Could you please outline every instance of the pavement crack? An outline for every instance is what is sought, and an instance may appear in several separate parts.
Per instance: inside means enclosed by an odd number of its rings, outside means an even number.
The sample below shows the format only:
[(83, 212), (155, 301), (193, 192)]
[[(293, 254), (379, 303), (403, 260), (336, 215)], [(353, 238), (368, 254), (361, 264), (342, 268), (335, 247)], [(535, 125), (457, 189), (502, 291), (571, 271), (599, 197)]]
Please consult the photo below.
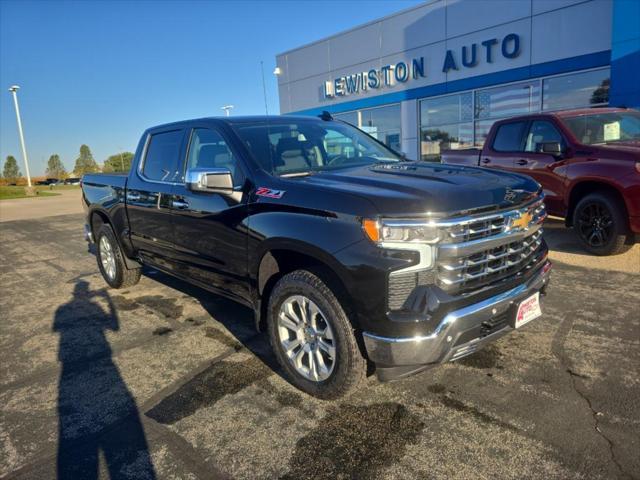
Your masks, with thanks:
[(577, 383), (578, 379), (582, 380), (589, 379), (589, 376), (579, 373), (573, 368), (565, 349), (565, 344), (566, 340), (573, 328), (574, 324), (574, 316), (568, 316), (563, 319), (557, 332), (554, 337), (552, 344), (552, 351), (562, 366), (569, 376), (572, 388), (580, 398), (582, 398), (590, 410), (593, 421), (593, 427), (597, 435), (604, 439), (608, 446), (609, 457), (611, 462), (615, 467), (618, 472), (620, 478), (632, 478), (632, 476), (626, 472), (616, 457), (613, 441), (606, 435), (600, 427), (600, 421), (599, 417), (603, 414), (594, 408), (591, 400), (584, 391), (580, 389)]

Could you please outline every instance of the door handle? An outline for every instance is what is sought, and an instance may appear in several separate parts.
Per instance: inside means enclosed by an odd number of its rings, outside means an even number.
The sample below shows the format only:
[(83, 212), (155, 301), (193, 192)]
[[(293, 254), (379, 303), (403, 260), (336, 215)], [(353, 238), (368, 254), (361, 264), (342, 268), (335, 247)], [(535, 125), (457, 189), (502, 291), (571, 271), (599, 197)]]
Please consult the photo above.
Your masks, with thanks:
[(185, 209), (189, 208), (189, 206), (188, 202), (184, 201), (177, 200), (173, 200), (172, 202), (172, 206), (177, 209)]
[(488, 158), (483, 158), (485, 159), (482, 159), (481, 163), (486, 164), (490, 163), (492, 161)]
[(134, 193), (128, 192), (126, 197), (128, 201), (138, 201), (141, 199), (141, 195), (138, 193)]
[(519, 165), (524, 165), (528, 164), (528, 161), (524, 159), (521, 159), (515, 162), (515, 163)]

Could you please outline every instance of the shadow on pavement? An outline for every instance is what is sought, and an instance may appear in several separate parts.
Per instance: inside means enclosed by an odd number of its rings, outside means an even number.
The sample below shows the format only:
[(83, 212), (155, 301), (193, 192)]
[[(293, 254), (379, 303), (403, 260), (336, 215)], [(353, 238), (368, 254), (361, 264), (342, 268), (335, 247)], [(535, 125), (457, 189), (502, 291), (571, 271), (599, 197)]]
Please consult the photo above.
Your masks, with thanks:
[[(134, 478), (155, 479), (155, 474), (136, 403), (112, 359), (110, 346), (105, 334), (107, 330), (117, 331), (119, 327), (118, 317), (109, 295), (103, 291), (90, 291), (88, 282), (80, 280), (75, 286), (73, 299), (56, 310), (53, 330), (60, 335), (58, 359), (62, 363), (58, 395), (59, 437), (57, 461), (58, 479), (97, 479), (99, 474), (99, 455), (103, 456), (110, 479)], [(97, 302), (98, 297), (108, 303), (108, 312)]]

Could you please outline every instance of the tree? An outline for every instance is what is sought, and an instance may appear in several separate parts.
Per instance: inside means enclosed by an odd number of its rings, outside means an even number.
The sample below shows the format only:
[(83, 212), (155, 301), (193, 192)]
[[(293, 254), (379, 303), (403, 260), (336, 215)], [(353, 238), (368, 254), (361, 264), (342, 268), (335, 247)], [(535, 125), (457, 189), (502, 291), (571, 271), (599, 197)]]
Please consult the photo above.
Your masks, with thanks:
[(11, 183), (15, 183), (22, 175), (20, 171), (16, 160), (13, 156), (9, 155), (6, 159), (3, 170), (3, 176), (7, 182)]
[(129, 172), (134, 155), (134, 154), (130, 152), (122, 152), (109, 156), (105, 161), (103, 167), (103, 172)]
[(52, 178), (59, 178), (57, 179), (66, 178), (67, 174), (66, 170), (60, 159), (59, 155), (54, 154), (49, 157), (47, 168), (46, 171), (46, 176)]
[(98, 172), (99, 168), (96, 162), (93, 157), (91, 152), (88, 146), (83, 144), (80, 148), (80, 156), (76, 159), (75, 166), (73, 171), (75, 175), (79, 177), (87, 173), (91, 173)]
[(599, 86), (594, 90), (590, 99), (590, 104), (597, 104), (606, 103), (609, 101), (609, 97), (610, 79), (609, 78), (603, 80)]

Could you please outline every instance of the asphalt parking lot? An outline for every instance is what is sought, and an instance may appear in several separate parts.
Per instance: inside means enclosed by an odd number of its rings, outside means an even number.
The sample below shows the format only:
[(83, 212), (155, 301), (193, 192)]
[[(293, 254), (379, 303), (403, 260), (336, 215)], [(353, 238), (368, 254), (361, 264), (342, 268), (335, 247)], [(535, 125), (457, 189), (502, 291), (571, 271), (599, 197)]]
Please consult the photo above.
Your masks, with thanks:
[[(372, 378), (362, 390), (340, 402), (321, 402), (296, 390), (280, 377), (264, 335), (255, 334), (249, 310), (147, 268), (140, 284), (124, 291), (107, 290), (81, 236), (82, 215), (75, 214), (0, 223), (0, 356), (0, 478), (56, 478), (108, 478), (236, 478), (240, 479), (305, 478), (562, 478), (640, 478), (640, 275), (607, 269), (607, 263), (590, 265), (590, 258), (573, 251), (567, 264), (557, 259), (543, 318), (504, 338), (478, 354), (398, 382), (379, 384)], [(640, 257), (632, 252), (624, 266), (632, 265)]]

